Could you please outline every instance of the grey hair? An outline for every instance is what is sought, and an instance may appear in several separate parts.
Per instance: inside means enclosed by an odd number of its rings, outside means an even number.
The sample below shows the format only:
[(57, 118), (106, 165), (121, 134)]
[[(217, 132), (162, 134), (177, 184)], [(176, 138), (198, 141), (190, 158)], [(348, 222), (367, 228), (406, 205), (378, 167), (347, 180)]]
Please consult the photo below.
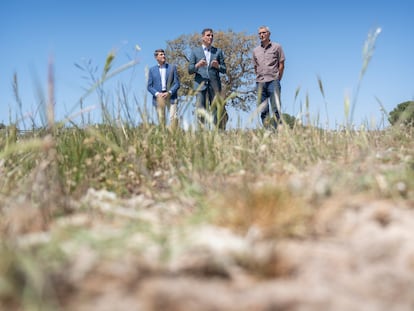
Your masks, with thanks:
[(264, 29), (268, 32), (271, 33), (270, 28), (267, 26), (260, 26), (258, 29), (258, 30), (263, 29)]

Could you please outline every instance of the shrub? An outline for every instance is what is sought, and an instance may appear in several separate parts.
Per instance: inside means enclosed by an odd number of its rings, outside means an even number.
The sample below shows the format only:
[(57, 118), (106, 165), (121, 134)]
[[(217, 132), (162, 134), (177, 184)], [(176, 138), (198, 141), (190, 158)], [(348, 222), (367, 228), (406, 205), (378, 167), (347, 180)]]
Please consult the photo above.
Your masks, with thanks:
[(402, 103), (401, 103), (392, 111), (391, 111), (388, 119), (392, 126), (398, 123), (399, 123), (407, 125), (414, 126), (414, 101), (407, 101)]

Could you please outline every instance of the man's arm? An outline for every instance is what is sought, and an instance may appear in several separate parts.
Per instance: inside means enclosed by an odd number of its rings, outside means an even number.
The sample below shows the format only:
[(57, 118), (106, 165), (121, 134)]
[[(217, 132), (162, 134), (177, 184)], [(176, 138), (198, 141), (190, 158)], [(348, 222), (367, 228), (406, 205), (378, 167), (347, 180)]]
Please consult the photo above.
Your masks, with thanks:
[(227, 70), (224, 58), (224, 54), (222, 50), (220, 48), (219, 53), (219, 58), (218, 56), (219, 63), (219, 67), (218, 69), (220, 73), (226, 74)]
[(279, 63), (279, 68), (278, 66), (279, 74), (279, 81), (283, 80), (282, 79), (283, 74), (284, 70), (284, 60), (280, 62)]
[(176, 65), (172, 65), (172, 71), (171, 73), (173, 81), (172, 82), (170, 91), (172, 95), (173, 94), (176, 93), (180, 87), (180, 82), (177, 67)]
[(188, 72), (189, 74), (193, 74), (196, 73), (197, 69), (195, 66), (196, 64), (196, 56), (194, 52), (195, 51), (191, 51), (190, 58), (189, 57)]
[(156, 96), (157, 90), (155, 88), (154, 83), (153, 70), (154, 69), (150, 68), (148, 76), (147, 89), (153, 96)]

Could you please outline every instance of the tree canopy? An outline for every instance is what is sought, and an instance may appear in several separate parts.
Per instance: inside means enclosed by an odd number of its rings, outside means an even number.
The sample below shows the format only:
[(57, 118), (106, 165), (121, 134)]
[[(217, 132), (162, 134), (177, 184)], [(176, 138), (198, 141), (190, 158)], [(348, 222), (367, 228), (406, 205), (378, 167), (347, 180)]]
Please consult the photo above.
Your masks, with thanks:
[(388, 119), (392, 126), (393, 125), (400, 123), (408, 125), (414, 126), (414, 101), (408, 101), (401, 103), (395, 108), (390, 113)]
[[(238, 33), (229, 30), (227, 31), (214, 31), (214, 37), (213, 46), (223, 49), (227, 70), (227, 74), (220, 76), (222, 77), (223, 97), (227, 100), (227, 104), (244, 111), (248, 111), (256, 102), (254, 91), (255, 78), (252, 57), (252, 51), (257, 41), (256, 36), (248, 35), (244, 32)], [(201, 33), (195, 33), (191, 34), (184, 34), (177, 38), (167, 42), (166, 54), (168, 63), (175, 63), (180, 77), (181, 87), (179, 91), (179, 96), (186, 96), (192, 94), (193, 79), (193, 75), (189, 75), (187, 69), (191, 50), (201, 44)]]

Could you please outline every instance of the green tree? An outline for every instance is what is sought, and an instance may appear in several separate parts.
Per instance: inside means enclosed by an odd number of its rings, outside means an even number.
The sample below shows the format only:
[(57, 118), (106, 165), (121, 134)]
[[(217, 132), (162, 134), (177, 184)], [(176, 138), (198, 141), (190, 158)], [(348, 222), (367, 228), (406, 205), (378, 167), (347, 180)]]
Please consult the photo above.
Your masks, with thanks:
[[(213, 45), (223, 50), (227, 69), (227, 74), (222, 76), (223, 97), (228, 99), (227, 104), (244, 111), (250, 110), (252, 106), (255, 107), (256, 102), (256, 98), (254, 94), (254, 81), (255, 77), (252, 59), (252, 51), (257, 41), (256, 36), (248, 35), (244, 32), (238, 33), (229, 30), (227, 31), (214, 31), (214, 40)], [(194, 33), (192, 34), (184, 34), (177, 38), (167, 42), (166, 54), (168, 62), (177, 64), (177, 69), (180, 76), (181, 87), (179, 91), (179, 96), (186, 96), (192, 94), (193, 84), (193, 75), (189, 75), (187, 69), (191, 50), (201, 44), (201, 33)]]
[(282, 117), (284, 122), (289, 126), (289, 128), (293, 129), (294, 128), (296, 123), (296, 119), (295, 117), (290, 115), (286, 113), (282, 113)]
[(390, 112), (389, 117), (388, 119), (391, 125), (394, 125), (400, 123), (407, 125), (409, 125), (414, 126), (414, 101), (407, 101), (400, 104)]

